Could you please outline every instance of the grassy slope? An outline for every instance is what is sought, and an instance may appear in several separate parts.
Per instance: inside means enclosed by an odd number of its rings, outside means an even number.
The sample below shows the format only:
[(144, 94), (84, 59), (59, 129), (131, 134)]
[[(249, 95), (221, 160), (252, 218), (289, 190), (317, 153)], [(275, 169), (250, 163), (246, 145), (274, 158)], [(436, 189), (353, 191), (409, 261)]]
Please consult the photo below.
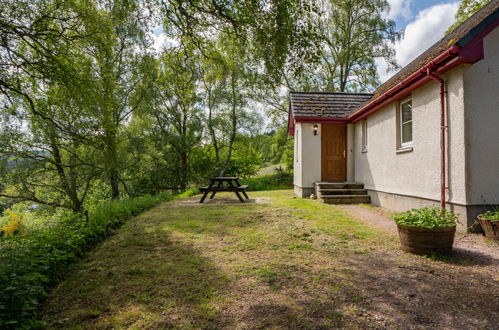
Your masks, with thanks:
[[(54, 291), (46, 303), (42, 316), (51, 327), (92, 328), (206, 328), (333, 327), (399, 326), (411, 321), (414, 315), (424, 318), (428, 311), (423, 307), (411, 310), (406, 297), (399, 297), (394, 293), (380, 305), (375, 299), (390, 290), (409, 290), (412, 282), (422, 278), (378, 278), (380, 274), (416, 266), (423, 270), (421, 277), (442, 270), (445, 265), (423, 258), (404, 255), (396, 251), (397, 241), (394, 236), (367, 227), (356, 220), (344, 216), (337, 208), (314, 201), (292, 198), (291, 191), (251, 192), (263, 203), (241, 204), (199, 204), (187, 200), (167, 203), (146, 212), (123, 225), (118, 234), (104, 242), (87, 256)], [(441, 292), (449, 299), (460, 299), (461, 295), (494, 298), (466, 287), (457, 293)], [(442, 287), (458, 285), (441, 276), (435, 285)], [(449, 276), (461, 275), (465, 286), (464, 275), (452, 270)], [(430, 294), (434, 293), (432, 288), (421, 288)], [(449, 312), (442, 309), (442, 318)], [(423, 306), (419, 300), (415, 306)]]

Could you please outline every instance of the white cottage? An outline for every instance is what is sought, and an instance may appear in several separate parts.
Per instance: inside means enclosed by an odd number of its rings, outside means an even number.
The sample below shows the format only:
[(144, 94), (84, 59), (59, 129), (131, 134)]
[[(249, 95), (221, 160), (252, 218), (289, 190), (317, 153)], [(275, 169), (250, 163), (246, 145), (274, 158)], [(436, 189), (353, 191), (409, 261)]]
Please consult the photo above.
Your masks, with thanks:
[(472, 225), (478, 214), (493, 206), (499, 205), (499, 1), (494, 0), (400, 71), (371, 94), (333, 93), (291, 93), (288, 128), (295, 140), (294, 163), (294, 192), (301, 197), (307, 197), (313, 193), (319, 198), (331, 203), (368, 202), (396, 211), (401, 211), (430, 204), (438, 204), (460, 214), (464, 227)]

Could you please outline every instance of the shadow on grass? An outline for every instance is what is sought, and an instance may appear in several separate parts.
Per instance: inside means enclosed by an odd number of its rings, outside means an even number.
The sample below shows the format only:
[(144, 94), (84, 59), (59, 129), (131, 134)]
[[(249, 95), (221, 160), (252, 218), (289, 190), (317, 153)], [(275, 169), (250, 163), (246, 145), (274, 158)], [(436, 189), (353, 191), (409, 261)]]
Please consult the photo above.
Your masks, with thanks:
[(481, 252), (459, 247), (454, 247), (451, 252), (447, 253), (434, 253), (425, 256), (433, 260), (455, 265), (466, 266), (482, 266), (499, 265), (499, 261), (495, 258), (487, 254)]
[[(101, 244), (55, 290), (45, 305), (42, 316), (51, 328), (249, 328), (419, 328), (493, 328), (497, 323), (497, 282), (482, 269), (492, 269), (488, 263), (474, 267), (464, 267), (426, 258), (400, 254), (389, 247), (384, 251), (375, 246), (363, 254), (356, 254), (346, 245), (341, 245), (340, 252), (331, 253), (325, 244), (310, 244), (314, 249), (305, 248), (303, 238), (317, 240), (327, 238), (333, 242), (343, 238), (342, 233), (332, 229), (329, 220), (301, 220), (310, 212), (324, 212), (323, 206), (291, 212), (285, 204), (274, 208), (254, 204), (244, 208), (233, 205), (197, 207), (164, 204), (126, 223), (117, 234)], [(324, 229), (311, 231), (312, 223)]]
[(351, 265), (356, 268), (356, 274), (352, 277), (357, 289), (367, 303), (366, 307), (374, 314), (390, 316), (398, 326), (410, 328), (424, 327), (449, 328), (475, 328), (492, 329), (499, 324), (499, 319), (496, 312), (499, 308), (499, 302), (495, 296), (497, 292), (498, 286), (493, 277), (472, 268), (451, 266), (432, 262), (421, 257), (410, 257), (403, 263), (394, 256), (377, 254), (376, 256), (360, 256), (351, 261)]
[(230, 281), (219, 269), (194, 246), (158, 227), (144, 226), (140, 223), (125, 225), (119, 234), (109, 239), (88, 255), (76, 268), (61, 285), (57, 286), (43, 308), (43, 319), (52, 328), (69, 328), (73, 327), (94, 328), (150, 327), (154, 328), (189, 327), (201, 328), (227, 326), (230, 320), (217, 318), (218, 313), (212, 302), (221, 298)]

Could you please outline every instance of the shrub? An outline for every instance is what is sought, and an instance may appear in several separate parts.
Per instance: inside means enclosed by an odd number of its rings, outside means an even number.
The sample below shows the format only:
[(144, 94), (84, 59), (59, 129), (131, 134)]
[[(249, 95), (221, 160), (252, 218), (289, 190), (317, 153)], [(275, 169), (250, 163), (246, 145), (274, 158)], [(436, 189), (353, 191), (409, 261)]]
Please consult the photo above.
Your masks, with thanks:
[(29, 234), (12, 236), (7, 234), (0, 238), (0, 328), (11, 328), (40, 326), (37, 320), (30, 319), (38, 307), (40, 300), (46, 296), (48, 287), (60, 280), (66, 268), (86, 251), (108, 235), (108, 229), (118, 227), (129, 218), (161, 202), (175, 198), (192, 195), (195, 191), (189, 191), (177, 196), (170, 194), (163, 194), (106, 202), (99, 204), (90, 212), (88, 225), (84, 219), (75, 215), (63, 217), (51, 222), (47, 222), (46, 226)]
[(499, 210), (494, 210), (496, 211), (488, 211), (479, 216), (481, 217), (479, 218), (495, 221), (499, 221)]
[(414, 209), (400, 213), (394, 216), (394, 220), (398, 225), (413, 226), (427, 228), (447, 227), (455, 225), (458, 221), (458, 215), (453, 213), (450, 211), (437, 207), (424, 207), (426, 208)]
[(285, 172), (278, 172), (280, 173), (259, 176), (257, 177), (242, 179), (241, 184), (249, 186), (247, 191), (266, 190), (288, 189), (293, 187), (293, 174)]

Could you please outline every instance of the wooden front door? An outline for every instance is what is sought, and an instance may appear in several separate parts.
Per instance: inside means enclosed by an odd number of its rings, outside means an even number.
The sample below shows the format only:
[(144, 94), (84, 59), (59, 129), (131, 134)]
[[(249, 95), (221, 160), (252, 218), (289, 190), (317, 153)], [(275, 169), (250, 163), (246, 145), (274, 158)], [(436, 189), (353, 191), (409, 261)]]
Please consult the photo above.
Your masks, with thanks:
[(347, 143), (346, 137), (347, 135), (347, 126), (342, 124), (321, 124), (321, 180), (326, 181), (346, 181), (347, 177), (346, 155)]

